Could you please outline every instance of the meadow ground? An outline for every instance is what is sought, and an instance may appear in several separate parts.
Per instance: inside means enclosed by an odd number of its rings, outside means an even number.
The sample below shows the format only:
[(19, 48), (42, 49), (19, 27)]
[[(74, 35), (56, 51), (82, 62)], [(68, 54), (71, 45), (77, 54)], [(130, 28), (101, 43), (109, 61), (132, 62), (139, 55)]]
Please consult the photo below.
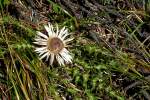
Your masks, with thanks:
[[(150, 0), (1, 0), (0, 3), (0, 96), (1, 100), (67, 100), (129, 100), (150, 100)], [(48, 61), (38, 59), (39, 55), (34, 51), (36, 46), (34, 43), (37, 31), (46, 32), (44, 27), (49, 21), (55, 28), (57, 24), (61, 28), (66, 26), (74, 39), (67, 48), (70, 51), (73, 58), (72, 63), (61, 66), (56, 62), (51, 66)]]

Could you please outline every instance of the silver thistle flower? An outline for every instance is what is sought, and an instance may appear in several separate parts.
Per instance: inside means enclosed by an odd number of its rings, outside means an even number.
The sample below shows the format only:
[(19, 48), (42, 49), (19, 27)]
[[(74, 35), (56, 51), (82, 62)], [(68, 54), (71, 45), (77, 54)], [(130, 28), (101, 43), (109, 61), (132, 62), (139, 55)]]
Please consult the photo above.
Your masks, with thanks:
[(71, 56), (69, 51), (65, 48), (68, 47), (68, 43), (74, 39), (72, 38), (67, 38), (70, 34), (66, 28), (64, 26), (60, 31), (57, 24), (56, 29), (56, 33), (53, 28), (53, 27), (49, 22), (47, 27), (47, 25), (44, 26), (48, 34), (47, 35), (42, 33), (38, 31), (37, 34), (37, 38), (36, 36), (35, 41), (34, 43), (41, 46), (42, 47), (36, 47), (35, 52), (39, 54), (40, 58), (41, 59), (46, 58), (47, 62), (49, 60), (51, 65), (53, 64), (54, 60), (58, 60), (56, 61), (60, 64), (58, 65), (64, 65), (66, 63), (72, 63), (72, 56)]

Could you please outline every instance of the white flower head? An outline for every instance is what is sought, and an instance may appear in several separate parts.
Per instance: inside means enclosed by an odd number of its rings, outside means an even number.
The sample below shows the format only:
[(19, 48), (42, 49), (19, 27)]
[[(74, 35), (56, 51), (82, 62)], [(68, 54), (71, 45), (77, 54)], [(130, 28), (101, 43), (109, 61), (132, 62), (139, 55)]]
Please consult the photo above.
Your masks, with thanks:
[(46, 58), (46, 60), (49, 60), (51, 65), (53, 64), (54, 60), (58, 60), (56, 61), (60, 64), (58, 65), (64, 65), (66, 63), (72, 63), (72, 56), (71, 56), (69, 51), (65, 48), (67, 47), (69, 42), (73, 40), (73, 38), (67, 38), (70, 34), (66, 28), (64, 26), (60, 31), (57, 24), (56, 29), (56, 31), (54, 31), (53, 27), (49, 22), (47, 27), (47, 25), (44, 26), (48, 34), (47, 35), (38, 31), (37, 34), (37, 38), (36, 36), (35, 41), (34, 43), (42, 47), (37, 47), (35, 50), (35, 52), (39, 54), (40, 58), (41, 59)]

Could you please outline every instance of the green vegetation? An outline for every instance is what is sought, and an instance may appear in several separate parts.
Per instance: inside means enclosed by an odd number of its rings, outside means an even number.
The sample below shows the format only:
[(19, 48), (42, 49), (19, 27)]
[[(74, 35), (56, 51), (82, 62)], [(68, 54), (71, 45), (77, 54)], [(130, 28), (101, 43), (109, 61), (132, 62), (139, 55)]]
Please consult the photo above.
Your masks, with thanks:
[[(33, 43), (37, 30), (44, 31), (43, 25), (48, 23), (47, 22), (41, 23), (36, 17), (32, 16), (34, 20), (38, 20), (40, 22), (26, 22), (25, 18), (23, 19), (17, 19), (16, 15), (10, 14), (9, 11), (12, 0), (1, 0), (0, 3), (0, 52), (0, 98), (14, 100), (51, 100), (49, 99), (60, 100), (64, 99), (71, 100), (100, 100), (98, 99), (110, 100), (143, 99), (149, 99), (150, 95), (150, 29), (149, 31), (150, 23), (150, 11), (149, 9), (150, 1), (146, 0), (142, 2), (139, 0), (125, 0), (131, 4), (129, 8), (126, 1), (118, 0), (117, 6), (112, 9), (111, 6), (115, 2), (112, 0), (103, 0), (99, 2), (103, 7), (103, 11), (98, 12), (97, 15), (92, 15), (78, 19), (72, 14), (57, 3), (52, 0), (48, 0), (47, 5), (51, 7), (51, 11), (46, 16), (54, 26), (57, 24), (61, 27), (66, 26), (73, 35), (74, 39), (69, 48), (74, 58), (73, 63), (65, 66), (60, 66), (56, 64), (50, 66), (48, 62), (39, 59), (38, 55), (34, 52), (35, 46)], [(22, 2), (27, 0), (17, 0)]]

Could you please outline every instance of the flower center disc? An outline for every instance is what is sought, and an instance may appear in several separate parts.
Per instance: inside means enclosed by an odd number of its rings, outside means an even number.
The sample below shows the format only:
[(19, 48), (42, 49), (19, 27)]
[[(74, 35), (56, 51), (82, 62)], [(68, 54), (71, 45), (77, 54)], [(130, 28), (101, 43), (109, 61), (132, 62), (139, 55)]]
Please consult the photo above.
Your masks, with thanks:
[(57, 54), (64, 48), (64, 44), (63, 43), (59, 38), (55, 37), (54, 38), (50, 38), (48, 41), (48, 45), (46, 46), (48, 46), (48, 50), (49, 50), (55, 54)]

